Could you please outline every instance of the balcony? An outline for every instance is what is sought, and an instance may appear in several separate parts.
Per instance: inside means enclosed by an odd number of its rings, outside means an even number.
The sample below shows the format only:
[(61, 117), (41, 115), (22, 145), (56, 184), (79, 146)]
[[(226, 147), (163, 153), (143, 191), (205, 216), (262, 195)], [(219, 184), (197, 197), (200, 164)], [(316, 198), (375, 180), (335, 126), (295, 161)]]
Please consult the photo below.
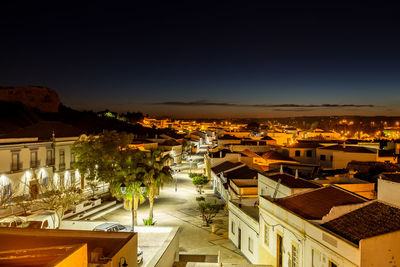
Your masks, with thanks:
[(23, 166), (22, 162), (13, 162), (10, 167), (12, 173), (13, 172), (22, 171), (23, 167)]
[(65, 163), (60, 163), (59, 166), (59, 171), (61, 171), (65, 170)]
[(46, 164), (47, 166), (51, 166), (55, 165), (55, 163), (54, 159), (46, 159)]
[(38, 160), (36, 161), (31, 161), (30, 164), (30, 168), (36, 168), (40, 166), (40, 161)]

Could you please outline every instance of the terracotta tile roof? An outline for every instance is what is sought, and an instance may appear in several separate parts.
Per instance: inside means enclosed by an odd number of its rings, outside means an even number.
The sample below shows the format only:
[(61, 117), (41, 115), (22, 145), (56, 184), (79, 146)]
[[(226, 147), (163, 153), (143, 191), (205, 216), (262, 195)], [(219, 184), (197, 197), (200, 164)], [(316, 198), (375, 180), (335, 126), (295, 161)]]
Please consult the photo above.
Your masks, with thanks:
[(216, 166), (211, 168), (212, 171), (217, 175), (221, 173), (241, 165), (244, 163), (239, 162), (235, 163), (228, 161), (226, 161)]
[(323, 146), (321, 145), (317, 142), (298, 142), (300, 143), (296, 143), (292, 145), (288, 146), (288, 148), (315, 148)]
[(246, 166), (245, 166), (229, 171), (227, 171), (224, 175), (228, 180), (233, 179), (257, 179), (257, 175), (258, 173), (257, 171)]
[(308, 192), (279, 199), (277, 199), (275, 203), (293, 212), (306, 219), (311, 220), (320, 220), (323, 216), (327, 215), (330, 211), (332, 207), (336, 206), (361, 203), (366, 202), (366, 199), (344, 190), (333, 186), (328, 186)]
[(272, 150), (270, 150), (262, 155), (263, 158), (267, 160), (274, 160), (291, 161), (297, 161), (293, 159), (276, 151)]
[(322, 186), (320, 185), (307, 180), (301, 178), (297, 178), (297, 179), (293, 176), (286, 174), (274, 174), (276, 175), (266, 176), (269, 178), (275, 181), (279, 181), (277, 180), (281, 179), (281, 184), (286, 186), (290, 188), (319, 188)]
[(262, 157), (257, 154), (247, 149), (245, 150), (244, 150), (241, 152), (240, 153), (248, 157), (257, 157), (259, 158)]
[(356, 244), (361, 240), (367, 238), (391, 232), (400, 230), (400, 209), (392, 206), (387, 205), (381, 202), (375, 201), (368, 205), (343, 215), (322, 225), (325, 228), (339, 235)]
[(377, 152), (375, 152), (369, 149), (364, 147), (354, 146), (348, 146), (348, 145), (344, 147), (343, 145), (332, 145), (334, 146), (329, 146), (321, 148), (319, 149), (328, 150), (335, 150), (347, 152), (352, 153), (371, 153), (373, 154)]

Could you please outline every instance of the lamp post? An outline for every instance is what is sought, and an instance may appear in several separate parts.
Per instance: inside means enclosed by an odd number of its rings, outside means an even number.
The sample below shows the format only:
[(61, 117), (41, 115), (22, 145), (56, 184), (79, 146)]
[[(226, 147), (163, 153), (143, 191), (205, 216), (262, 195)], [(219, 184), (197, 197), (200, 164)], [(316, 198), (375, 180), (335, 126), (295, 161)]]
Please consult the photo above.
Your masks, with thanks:
[[(134, 232), (135, 218), (134, 200), (136, 193), (134, 188), (132, 188), (132, 198), (131, 203), (132, 221), (132, 232)], [(127, 188), (124, 182), (122, 182), (120, 186), (120, 190), (123, 195), (126, 195), (126, 190)], [(141, 183), (140, 188), (142, 195), (145, 191), (146, 187), (142, 181), (142, 185)]]

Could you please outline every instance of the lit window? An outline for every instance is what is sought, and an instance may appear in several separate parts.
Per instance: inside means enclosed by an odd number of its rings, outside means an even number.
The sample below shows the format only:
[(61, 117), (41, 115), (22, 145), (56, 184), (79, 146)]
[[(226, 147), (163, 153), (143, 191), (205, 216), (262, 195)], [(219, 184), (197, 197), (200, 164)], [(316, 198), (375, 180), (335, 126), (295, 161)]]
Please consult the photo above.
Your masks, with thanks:
[(298, 261), (299, 263), (298, 258), (298, 246), (294, 244), (292, 244), (292, 256), (291, 254), (292, 260), (291, 258), (292, 265), (290, 266), (294, 267), (298, 267), (299, 266)]
[(266, 222), (264, 225), (264, 244), (269, 247), (269, 226)]

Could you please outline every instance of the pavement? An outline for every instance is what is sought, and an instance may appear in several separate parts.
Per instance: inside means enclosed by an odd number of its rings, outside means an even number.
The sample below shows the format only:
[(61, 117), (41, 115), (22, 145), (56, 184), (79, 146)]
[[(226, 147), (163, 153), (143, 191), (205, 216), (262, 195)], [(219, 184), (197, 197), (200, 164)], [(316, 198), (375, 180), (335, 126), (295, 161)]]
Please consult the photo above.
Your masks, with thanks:
[[(241, 255), (239, 250), (228, 240), (228, 213), (224, 209), (213, 219), (216, 226), (216, 233), (211, 233), (211, 227), (203, 227), (203, 223), (197, 208), (196, 197), (200, 196), (188, 175), (188, 170), (184, 170), (176, 176), (178, 181), (177, 188), (177, 192), (175, 192), (175, 182), (166, 185), (162, 188), (159, 197), (155, 200), (154, 209), (154, 218), (156, 221), (156, 226), (176, 226), (180, 227), (180, 238), (179, 242), (180, 252), (185, 254), (216, 255), (220, 253), (221, 263), (228, 263), (245, 264), (249, 262)], [(130, 225), (131, 219), (131, 212), (121, 208), (105, 215), (96, 220), (118, 222), (125, 225)], [(143, 219), (148, 217), (149, 212), (148, 205), (148, 200), (138, 208), (138, 224), (143, 226)], [(211, 189), (207, 186), (202, 195), (208, 200), (215, 201), (219, 201)], [(139, 234), (139, 246), (141, 246), (141, 239)], [(202, 172), (202, 170), (192, 170), (196, 172)]]

